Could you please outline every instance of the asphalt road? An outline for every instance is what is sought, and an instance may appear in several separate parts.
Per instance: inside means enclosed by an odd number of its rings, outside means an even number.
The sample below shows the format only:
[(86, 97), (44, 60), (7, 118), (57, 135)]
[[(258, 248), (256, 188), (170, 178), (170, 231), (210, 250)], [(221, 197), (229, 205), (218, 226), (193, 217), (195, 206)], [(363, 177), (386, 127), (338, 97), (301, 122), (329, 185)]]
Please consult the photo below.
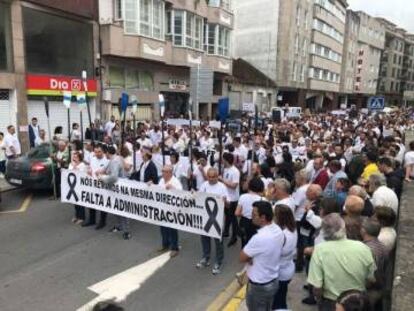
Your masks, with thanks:
[[(71, 223), (74, 207), (49, 199), (50, 194), (41, 192), (33, 193), (33, 198), (27, 209), (15, 214), (9, 211), (18, 211), (31, 192), (22, 190), (3, 193), (3, 201), (0, 207), (0, 310), (5, 311), (67, 311), (76, 310), (98, 296), (87, 288), (97, 283), (158, 256), (156, 250), (160, 245), (160, 235), (158, 227), (137, 222), (132, 223), (132, 240), (124, 241), (121, 235), (107, 232), (116, 219), (110, 216), (107, 227), (99, 232), (91, 228), (82, 228)], [(180, 233), (180, 244), (182, 248), (179, 256), (170, 260), (145, 281), (139, 289), (128, 296), (122, 303), (126, 310), (174, 310), (191, 311), (204, 310), (234, 278), (234, 274), (241, 269), (238, 259), (240, 245), (225, 250), (225, 261), (222, 274), (213, 277), (210, 270), (196, 270), (195, 263), (200, 259), (201, 253), (200, 239), (196, 235)]]

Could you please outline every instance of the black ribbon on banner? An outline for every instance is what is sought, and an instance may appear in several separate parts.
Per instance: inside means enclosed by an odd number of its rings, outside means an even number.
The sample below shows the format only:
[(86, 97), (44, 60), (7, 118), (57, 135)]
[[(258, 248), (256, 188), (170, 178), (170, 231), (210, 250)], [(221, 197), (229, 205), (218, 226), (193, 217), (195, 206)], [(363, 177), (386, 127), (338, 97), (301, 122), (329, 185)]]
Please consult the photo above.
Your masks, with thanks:
[(77, 183), (77, 178), (75, 174), (73, 173), (69, 173), (67, 179), (68, 184), (70, 188), (68, 193), (66, 197), (67, 200), (70, 200), (71, 197), (74, 196), (76, 202), (80, 201), (75, 191), (75, 187)]
[(221, 229), (219, 224), (217, 221), (218, 209), (218, 205), (217, 201), (213, 198), (209, 197), (210, 198), (206, 198), (205, 203), (206, 210), (209, 217), (209, 218), (204, 228), (204, 230), (208, 233), (210, 230), (213, 225), (221, 237)]

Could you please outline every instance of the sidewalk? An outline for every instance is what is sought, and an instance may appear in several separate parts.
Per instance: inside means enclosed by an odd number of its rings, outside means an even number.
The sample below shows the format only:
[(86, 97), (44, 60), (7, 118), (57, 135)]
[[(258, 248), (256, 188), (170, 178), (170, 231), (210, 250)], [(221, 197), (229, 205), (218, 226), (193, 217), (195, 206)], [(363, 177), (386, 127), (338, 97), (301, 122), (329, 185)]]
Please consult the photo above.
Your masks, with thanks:
[[(289, 310), (296, 311), (316, 311), (318, 307), (314, 306), (308, 306), (301, 303), (302, 299), (306, 297), (307, 292), (303, 289), (303, 285), (307, 282), (305, 282), (306, 278), (305, 273), (296, 273), (292, 281), (289, 285), (288, 294), (288, 304)], [(247, 309), (244, 297), (239, 297), (244, 299), (243, 300), (237, 309), (225, 308), (224, 311), (247, 311)]]
[(0, 177), (0, 192), (3, 192), (11, 190), (16, 188), (16, 187), (9, 184), (5, 179), (5, 178)]

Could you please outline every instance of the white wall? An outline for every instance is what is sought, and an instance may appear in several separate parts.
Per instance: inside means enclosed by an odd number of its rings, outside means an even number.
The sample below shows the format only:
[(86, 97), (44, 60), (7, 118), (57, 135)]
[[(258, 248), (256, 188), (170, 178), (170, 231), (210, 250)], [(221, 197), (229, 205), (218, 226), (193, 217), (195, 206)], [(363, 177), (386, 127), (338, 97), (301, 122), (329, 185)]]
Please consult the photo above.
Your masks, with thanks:
[(247, 61), (272, 79), (276, 81), (276, 68), (277, 48), (278, 30), (279, 8), (279, 0), (238, 0), (233, 2), (235, 18), (235, 25), (233, 33), (233, 52), (234, 58), (242, 58)]

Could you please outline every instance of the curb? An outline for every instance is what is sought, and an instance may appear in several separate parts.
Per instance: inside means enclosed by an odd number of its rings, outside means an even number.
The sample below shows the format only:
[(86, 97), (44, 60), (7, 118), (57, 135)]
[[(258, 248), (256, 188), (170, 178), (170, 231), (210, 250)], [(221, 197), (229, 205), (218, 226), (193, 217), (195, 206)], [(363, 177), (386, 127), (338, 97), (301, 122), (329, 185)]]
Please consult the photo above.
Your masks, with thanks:
[(244, 285), (237, 293), (227, 304), (223, 309), (223, 311), (235, 311), (239, 310), (241, 303), (245, 300), (246, 296), (247, 285)]
[(207, 307), (206, 311), (215, 311), (230, 310), (234, 310), (232, 309), (227, 309), (228, 304), (234, 299), (236, 294), (237, 294), (243, 290), (238, 281), (235, 279), (221, 292), (211, 304)]

